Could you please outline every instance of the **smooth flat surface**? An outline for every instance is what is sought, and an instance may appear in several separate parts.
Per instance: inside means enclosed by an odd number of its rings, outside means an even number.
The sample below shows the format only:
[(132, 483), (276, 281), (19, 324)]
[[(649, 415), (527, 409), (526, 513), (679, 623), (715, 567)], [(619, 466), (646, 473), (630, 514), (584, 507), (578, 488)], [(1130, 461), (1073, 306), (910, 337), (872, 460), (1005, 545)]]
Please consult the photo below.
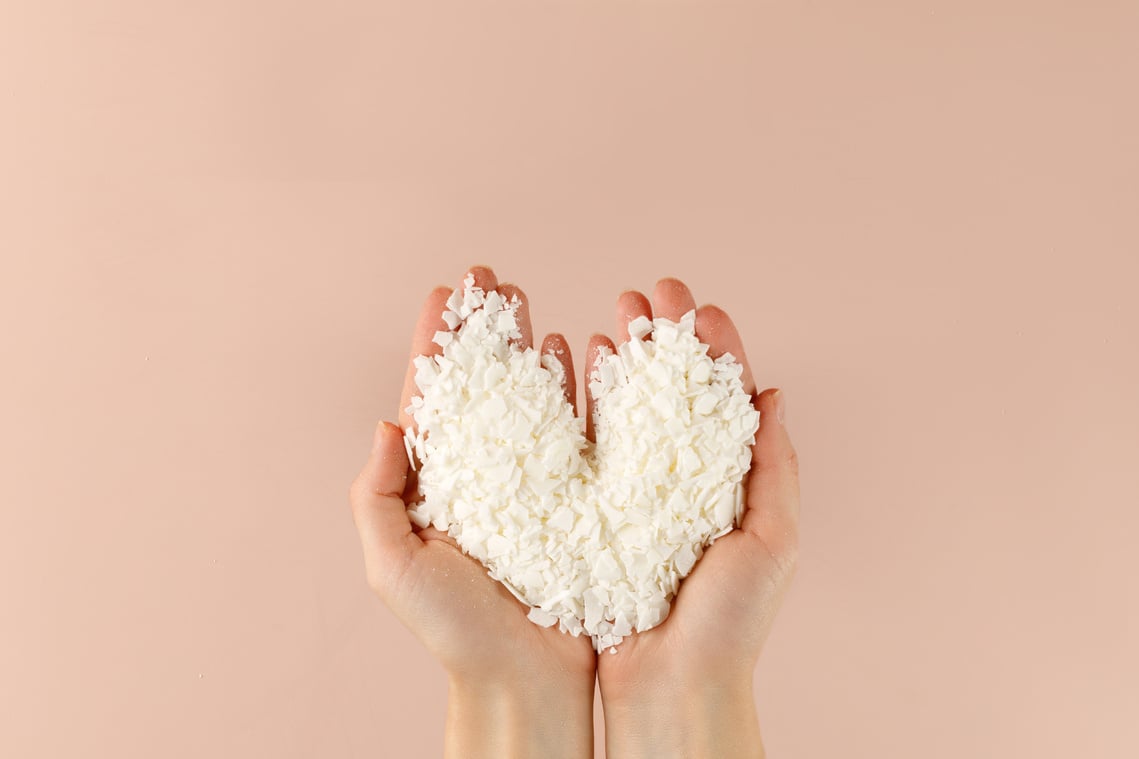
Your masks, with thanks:
[(1138, 558), (1139, 221), (1139, 7), (1133, 2), (648, 3), (130, 2), (8, 3), (0, 13), (1, 514), (0, 755), (28, 757), (413, 757), (439, 754), (446, 691), (442, 672), (368, 590), (345, 495), (379, 417), (394, 418), (414, 312), (432, 285), (457, 283), (469, 263), (487, 263), (530, 294), (536, 331), (564, 330), (579, 356), (591, 331), (610, 330), (617, 293), (674, 274), (737, 318), (761, 386), (783, 386), (803, 472), (802, 567), (755, 676), (761, 720), (770, 757), (1133, 757), (1139, 754)]

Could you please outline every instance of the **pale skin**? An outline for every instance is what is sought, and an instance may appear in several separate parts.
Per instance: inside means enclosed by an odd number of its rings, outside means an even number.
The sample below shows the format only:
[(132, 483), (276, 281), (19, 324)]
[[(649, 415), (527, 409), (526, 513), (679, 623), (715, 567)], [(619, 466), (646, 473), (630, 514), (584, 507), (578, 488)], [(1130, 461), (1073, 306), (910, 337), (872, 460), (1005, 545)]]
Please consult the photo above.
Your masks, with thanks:
[[(797, 457), (785, 427), (783, 392), (770, 388), (759, 394), (736, 328), (726, 313), (714, 306), (698, 307), (684, 283), (666, 278), (657, 284), (651, 300), (635, 290), (622, 293), (616, 305), (616, 340), (628, 341), (627, 323), (641, 315), (674, 319), (695, 308), (697, 335), (714, 357), (729, 351), (743, 366), (744, 390), (752, 396), (762, 418), (745, 487), (746, 506), (741, 527), (715, 541), (681, 585), (668, 617), (656, 628), (627, 637), (614, 653), (595, 654), (588, 636), (576, 637), (529, 622), (526, 608), (446, 535), (432, 528), (420, 529), (411, 524), (405, 509), (414, 486), (400, 430), (413, 424), (405, 409), (416, 390), (410, 361), (401, 400), (399, 426), (383, 421), (377, 428), (370, 457), (350, 489), (352, 512), (360, 534), (369, 585), (443, 666), (450, 680), (444, 751), (447, 757), (589, 757), (593, 749), (592, 703), (595, 679), (601, 689), (608, 755), (617, 759), (643, 757), (764, 757), (752, 686), (754, 667), (794, 572), (797, 556), (799, 496)], [(439, 287), (427, 297), (412, 339), (411, 356), (440, 353), (431, 336), (447, 327), (441, 316), (452, 288)], [(521, 344), (532, 348), (533, 336), (525, 295), (514, 285), (500, 284), (489, 267), (472, 268), (478, 286), (520, 296)], [(551, 334), (541, 344), (541, 351), (554, 354), (567, 370), (566, 400), (577, 407), (571, 354), (562, 335)], [(601, 346), (614, 347), (610, 338), (595, 334), (587, 348), (586, 377)], [(587, 389), (587, 421), (593, 405)]]

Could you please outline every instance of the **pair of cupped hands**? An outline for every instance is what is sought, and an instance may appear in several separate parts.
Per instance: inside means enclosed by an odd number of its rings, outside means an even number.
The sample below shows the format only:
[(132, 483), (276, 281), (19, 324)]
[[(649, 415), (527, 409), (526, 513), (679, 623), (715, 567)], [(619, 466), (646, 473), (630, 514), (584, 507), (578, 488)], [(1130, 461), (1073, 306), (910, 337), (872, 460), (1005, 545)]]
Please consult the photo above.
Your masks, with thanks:
[[(369, 585), (444, 667), (450, 679), (445, 738), (448, 757), (580, 757), (593, 755), (593, 688), (599, 683), (604, 712), (607, 755), (612, 757), (763, 756), (752, 688), (753, 670), (796, 564), (799, 494), (797, 457), (785, 428), (783, 392), (771, 388), (759, 394), (737, 329), (725, 311), (711, 304), (698, 308), (690, 290), (677, 279), (662, 279), (656, 286), (651, 300), (637, 290), (621, 293), (616, 305), (616, 340), (629, 341), (628, 324), (638, 316), (678, 319), (689, 310), (696, 310), (696, 333), (714, 358), (729, 351), (743, 367), (741, 379), (762, 417), (745, 486), (745, 508), (741, 525), (712, 544), (681, 585), (668, 616), (658, 627), (627, 637), (613, 653), (596, 654), (587, 635), (577, 637), (529, 622), (526, 607), (442, 531), (414, 526), (405, 511), (416, 491), (401, 431), (413, 423), (406, 410), (416, 390), (414, 366), (409, 362), (400, 403), (399, 424), (379, 423), (367, 463), (350, 488), (350, 503), (361, 540)], [(427, 296), (412, 339), (411, 357), (441, 353), (432, 336), (449, 328), (441, 318), (453, 289), (439, 286)], [(534, 345), (526, 295), (515, 285), (499, 284), (493, 270), (482, 266), (470, 269), (477, 287), (520, 298), (518, 320), (523, 348)], [(576, 379), (569, 348), (561, 334), (549, 334), (541, 343), (541, 352), (551, 354), (565, 366), (565, 398), (576, 409)], [(587, 435), (592, 436), (588, 376), (600, 351), (616, 347), (607, 336), (593, 335), (586, 353)]]

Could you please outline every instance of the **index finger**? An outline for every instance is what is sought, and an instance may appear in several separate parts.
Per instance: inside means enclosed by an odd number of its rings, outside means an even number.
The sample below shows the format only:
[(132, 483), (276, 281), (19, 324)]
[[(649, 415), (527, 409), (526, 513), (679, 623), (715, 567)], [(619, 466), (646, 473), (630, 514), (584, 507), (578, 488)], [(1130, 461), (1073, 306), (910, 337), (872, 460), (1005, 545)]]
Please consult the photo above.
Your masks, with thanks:
[(428, 296), (421, 310), (412, 338), (411, 352), (401, 396), (399, 411), (399, 422), (402, 429), (410, 429), (413, 421), (407, 409), (413, 396), (419, 394), (415, 381), (416, 368), (413, 361), (418, 355), (432, 356), (441, 354), (442, 348), (432, 340), (436, 332), (450, 329), (442, 316), (446, 308), (446, 304), (452, 293), (451, 288), (441, 286), (434, 289)]
[[(438, 331), (452, 331), (442, 316), (447, 309), (447, 302), (454, 291), (450, 287), (438, 286), (429, 294), (421, 310), (417, 324), (413, 333), (409, 360), (402, 391), (399, 412), (399, 422), (402, 429), (413, 428), (413, 420), (407, 410), (413, 396), (420, 395), (415, 380), (415, 368), (414, 361), (417, 356), (433, 356), (442, 354), (442, 348), (432, 340)], [(498, 284), (495, 274), (488, 266), (473, 266), (460, 284), (460, 293), (468, 275), (474, 278), (474, 285), (486, 291), (494, 290)]]

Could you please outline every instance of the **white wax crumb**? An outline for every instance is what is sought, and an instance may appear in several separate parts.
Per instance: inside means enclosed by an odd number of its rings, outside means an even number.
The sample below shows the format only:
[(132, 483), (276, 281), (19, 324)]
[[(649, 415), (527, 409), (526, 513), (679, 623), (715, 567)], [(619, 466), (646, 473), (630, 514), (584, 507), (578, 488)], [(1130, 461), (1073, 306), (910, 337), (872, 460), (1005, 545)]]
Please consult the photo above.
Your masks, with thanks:
[(681, 579), (690, 572), (708, 545), (738, 524), (742, 510), (742, 479), (748, 468), (759, 417), (740, 381), (742, 367), (727, 355), (713, 361), (695, 335), (695, 311), (688, 312), (677, 322), (639, 317), (628, 324), (633, 340), (614, 351), (602, 350), (591, 373), (596, 444), (589, 444), (562, 391), (563, 369), (555, 358), (518, 345), (518, 300), (483, 291), (470, 278), (449, 298), (443, 319), (450, 330), (434, 335), (443, 354), (415, 359), (416, 383), (421, 393), (407, 409), (416, 425), (405, 437), (409, 460), (418, 462), (419, 501), (408, 509), (413, 524), (445, 530), (528, 608), (530, 621), (575, 635), (590, 634), (596, 651), (613, 652), (625, 636), (657, 626), (666, 616)]
[(405, 432), (403, 439), (410, 467), (412, 471), (416, 471), (417, 469), (415, 461), (415, 454), (413, 448), (412, 438), (410, 432)]

